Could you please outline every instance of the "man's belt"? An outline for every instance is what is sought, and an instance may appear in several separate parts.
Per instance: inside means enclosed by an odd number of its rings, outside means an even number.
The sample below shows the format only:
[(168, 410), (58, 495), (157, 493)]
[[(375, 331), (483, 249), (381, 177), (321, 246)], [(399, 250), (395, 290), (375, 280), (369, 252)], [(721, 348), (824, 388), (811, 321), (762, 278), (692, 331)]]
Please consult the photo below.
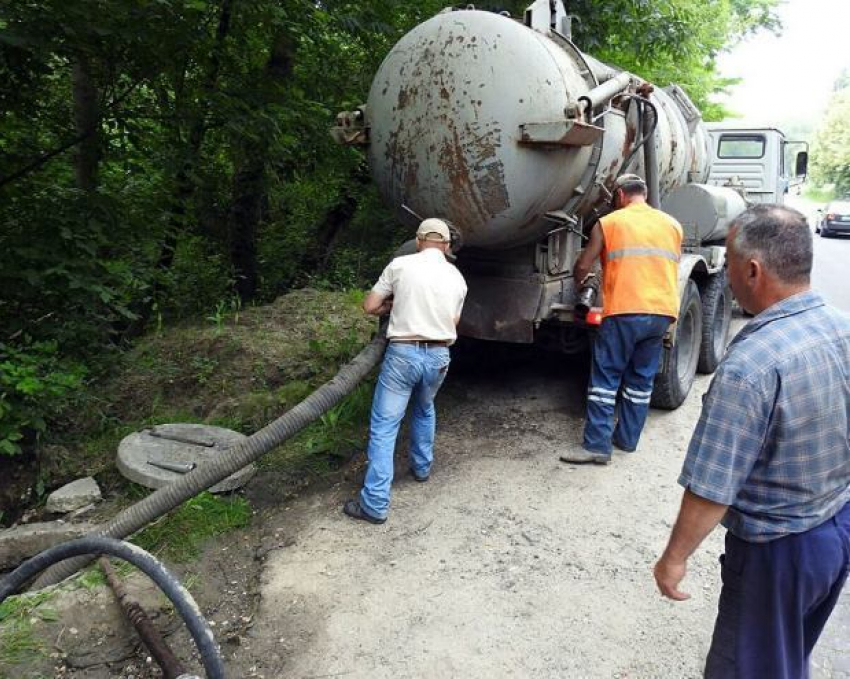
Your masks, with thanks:
[(418, 347), (424, 346), (425, 347), (449, 347), (449, 340), (427, 340), (405, 339), (391, 339), (390, 343), (401, 343), (414, 345)]

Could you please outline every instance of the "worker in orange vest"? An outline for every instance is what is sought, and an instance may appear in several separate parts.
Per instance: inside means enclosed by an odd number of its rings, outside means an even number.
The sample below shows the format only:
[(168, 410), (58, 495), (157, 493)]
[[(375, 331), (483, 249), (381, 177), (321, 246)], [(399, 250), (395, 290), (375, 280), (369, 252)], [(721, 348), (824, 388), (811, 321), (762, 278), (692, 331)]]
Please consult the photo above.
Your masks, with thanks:
[[(616, 180), (612, 198), (614, 211), (602, 218), (593, 226), (587, 246), (578, 257), (574, 269), (574, 278), (579, 285), (585, 283), (597, 258), (601, 259), (603, 306), (602, 321), (595, 341), (591, 376), (587, 398), (587, 412), (582, 448), (559, 456), (563, 462), (609, 464), (613, 446), (625, 452), (635, 452), (648, 413), (654, 378), (658, 369), (664, 334), (680, 312), (677, 277), (683, 232), (680, 224), (672, 217), (646, 203), (647, 187), (642, 177), (627, 173)], [(615, 407), (619, 403), (618, 417), (615, 426)]]

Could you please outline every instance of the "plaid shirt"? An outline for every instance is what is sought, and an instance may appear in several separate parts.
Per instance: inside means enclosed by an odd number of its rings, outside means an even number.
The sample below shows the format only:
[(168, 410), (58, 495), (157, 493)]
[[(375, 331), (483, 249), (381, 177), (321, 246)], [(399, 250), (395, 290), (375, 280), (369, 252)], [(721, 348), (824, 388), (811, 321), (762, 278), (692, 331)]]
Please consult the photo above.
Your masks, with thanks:
[(753, 542), (764, 542), (812, 528), (834, 516), (850, 499), (850, 442), (847, 435), (850, 418), (850, 317), (826, 305), (815, 292), (804, 292), (780, 301), (754, 318), (734, 339), (711, 384), (679, 478), (679, 483), (705, 499), (730, 506), (722, 524), (737, 537)]

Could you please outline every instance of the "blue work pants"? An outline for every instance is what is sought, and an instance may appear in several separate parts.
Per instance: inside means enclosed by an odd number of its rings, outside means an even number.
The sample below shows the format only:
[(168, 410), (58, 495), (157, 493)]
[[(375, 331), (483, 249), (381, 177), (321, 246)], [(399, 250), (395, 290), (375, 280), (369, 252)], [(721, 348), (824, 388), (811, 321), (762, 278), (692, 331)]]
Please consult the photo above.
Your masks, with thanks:
[[(658, 369), (662, 348), (662, 339), (672, 320), (666, 316), (642, 314), (608, 316), (603, 319), (594, 344), (592, 368), (587, 399), (587, 413), (582, 446), (589, 452), (610, 455), (612, 451), (612, 437), (619, 448), (629, 451), (635, 450), (648, 414), (655, 375)], [(615, 428), (615, 409), (619, 400), (618, 420)]]
[(810, 530), (763, 543), (748, 542), (726, 533), (725, 553), (721, 558), (722, 587), (713, 637), (705, 669), (706, 679), (804, 679), (809, 676), (809, 657), (839, 597), (850, 567), (850, 503), (832, 518)]
[(446, 376), (450, 360), (449, 349), (444, 346), (391, 342), (386, 350), (373, 398), (370, 425), (370, 435), (367, 453), (368, 465), (363, 488), (360, 494), (360, 503), (364, 510), (374, 517), (383, 518), (387, 516), (390, 500), (390, 490), (394, 473), (394, 450), (399, 429), (409, 403), (412, 399), (410, 430), (409, 464), (412, 471), (418, 476), (428, 476), (432, 462), (436, 423), (434, 399)]

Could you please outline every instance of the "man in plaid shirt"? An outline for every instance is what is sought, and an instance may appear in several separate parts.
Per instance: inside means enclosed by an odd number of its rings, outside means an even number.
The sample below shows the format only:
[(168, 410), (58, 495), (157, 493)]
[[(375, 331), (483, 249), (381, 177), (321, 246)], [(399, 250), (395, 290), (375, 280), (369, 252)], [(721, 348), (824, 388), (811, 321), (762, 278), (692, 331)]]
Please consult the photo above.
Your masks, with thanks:
[(667, 546), (653, 571), (661, 594), (678, 601), (689, 597), (679, 589), (689, 557), (719, 522), (727, 528), (725, 553), (721, 558), (722, 589), (705, 677), (784, 678), (808, 677), (808, 658), (839, 596), (850, 567), (850, 465), (850, 317), (825, 305), (820, 296), (810, 290), (813, 239), (803, 215), (783, 206), (763, 205), (746, 210), (736, 221), (727, 238), (729, 283), (741, 306), (756, 315), (731, 344), (709, 390), (678, 481), (685, 489), (680, 511)]

